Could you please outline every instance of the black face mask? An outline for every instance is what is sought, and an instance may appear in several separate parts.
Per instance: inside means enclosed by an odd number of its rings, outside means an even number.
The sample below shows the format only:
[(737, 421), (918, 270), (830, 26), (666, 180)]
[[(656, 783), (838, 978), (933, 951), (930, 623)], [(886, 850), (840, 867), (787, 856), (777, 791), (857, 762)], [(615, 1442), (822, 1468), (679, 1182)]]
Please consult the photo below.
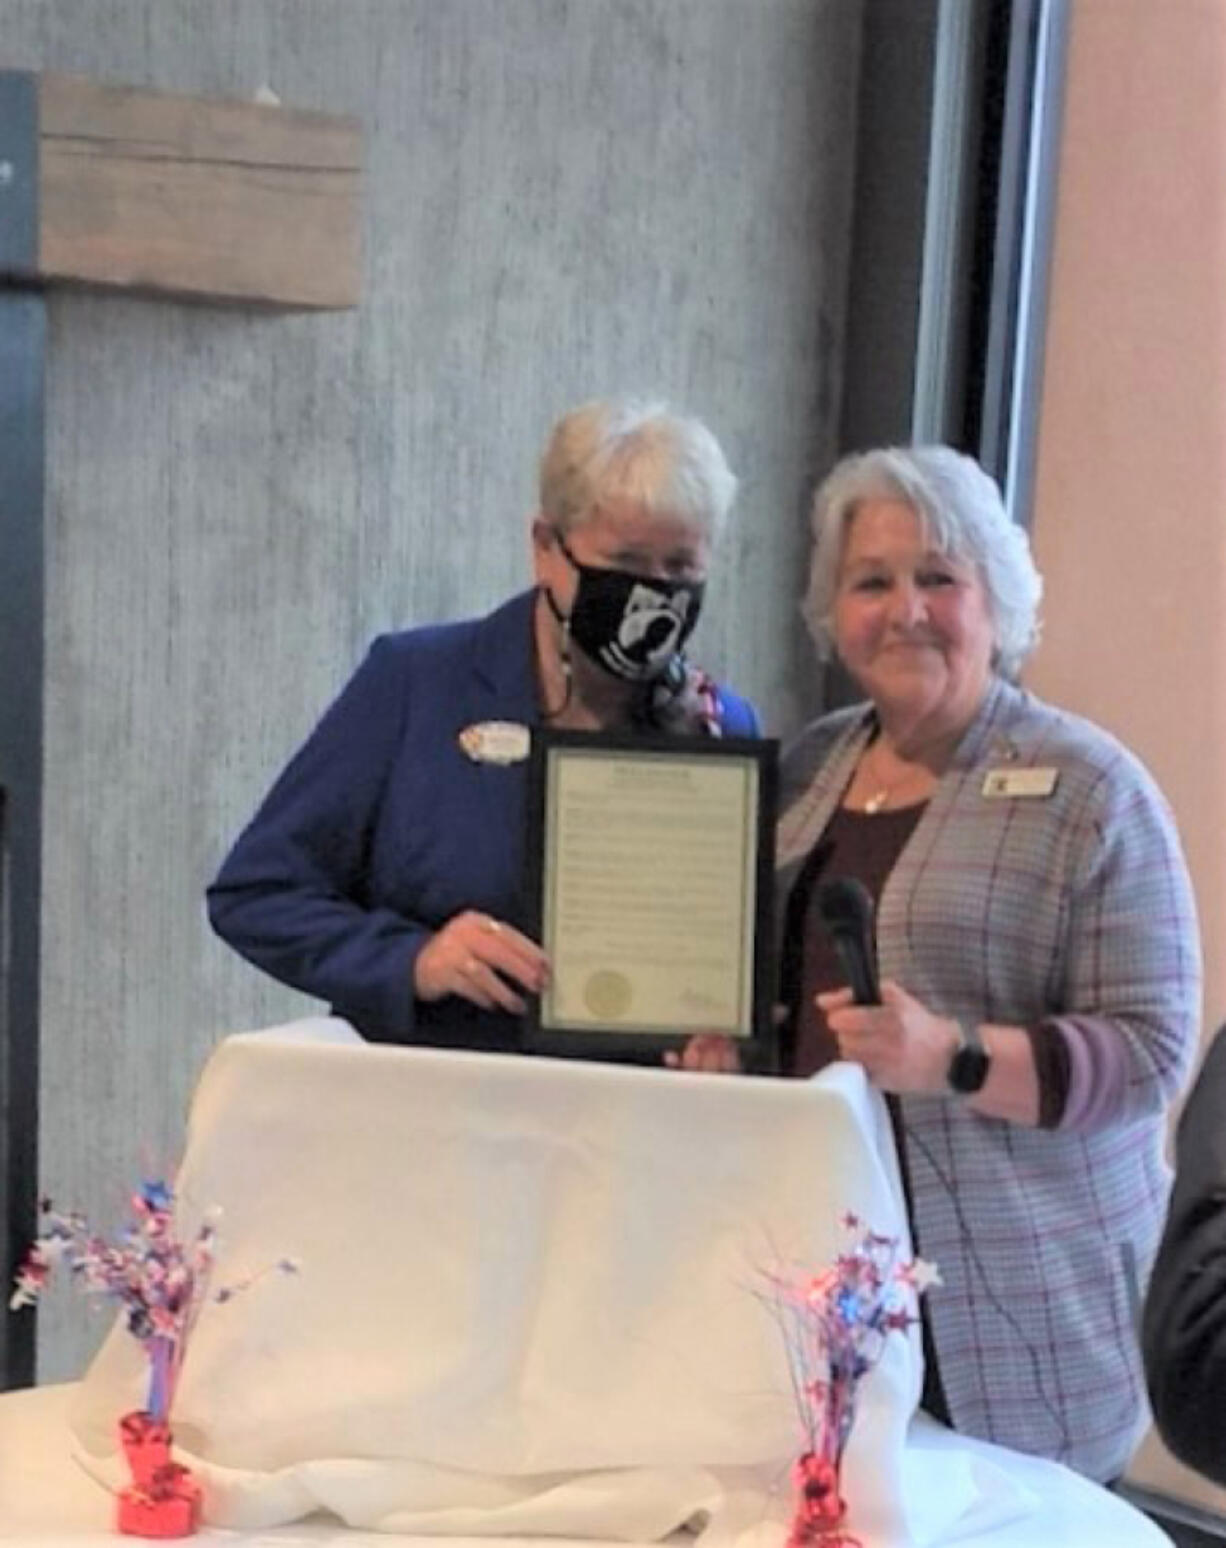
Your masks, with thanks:
[(639, 683), (655, 680), (668, 670), (697, 623), (705, 585), (704, 581), (677, 581), (651, 578), (620, 570), (586, 565), (576, 560), (559, 532), (557, 539), (560, 549), (580, 577), (568, 620), (562, 615), (550, 592), (546, 594), (552, 610), (587, 656), (612, 675), (626, 682)]

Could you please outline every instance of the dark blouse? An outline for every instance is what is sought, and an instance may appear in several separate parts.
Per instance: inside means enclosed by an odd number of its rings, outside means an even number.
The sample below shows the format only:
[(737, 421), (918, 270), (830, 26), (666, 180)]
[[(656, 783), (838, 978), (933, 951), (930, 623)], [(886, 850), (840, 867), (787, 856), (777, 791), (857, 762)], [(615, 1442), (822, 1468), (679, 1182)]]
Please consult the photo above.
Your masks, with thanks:
[[(790, 1011), (784, 1050), (785, 1069), (796, 1078), (807, 1078), (838, 1057), (837, 1045), (815, 1000), (816, 993), (843, 986), (847, 979), (828, 932), (814, 908), (818, 882), (852, 876), (866, 887), (876, 908), (887, 879), (926, 807), (924, 803), (874, 814), (839, 807), (801, 873), (789, 899), (785, 929), (783, 973), (785, 999)], [(951, 1424), (925, 1304), (921, 1306), (921, 1330), (926, 1366), (921, 1406), (940, 1422)], [(885, 1099), (894, 1133), (908, 1215), (913, 1218), (906, 1145), (897, 1098), (888, 1094)]]
[(839, 807), (826, 829), (820, 847), (825, 852), (819, 875), (809, 877), (803, 901), (804, 924), (797, 947), (799, 954), (799, 986), (788, 1070), (790, 1074), (802, 1078), (810, 1076), (838, 1057), (838, 1049), (814, 1000), (817, 993), (844, 986), (847, 979), (828, 931), (823, 926), (815, 908), (816, 884), (836, 878), (854, 877), (864, 885), (877, 907), (884, 884), (925, 809), (923, 804), (872, 814)]

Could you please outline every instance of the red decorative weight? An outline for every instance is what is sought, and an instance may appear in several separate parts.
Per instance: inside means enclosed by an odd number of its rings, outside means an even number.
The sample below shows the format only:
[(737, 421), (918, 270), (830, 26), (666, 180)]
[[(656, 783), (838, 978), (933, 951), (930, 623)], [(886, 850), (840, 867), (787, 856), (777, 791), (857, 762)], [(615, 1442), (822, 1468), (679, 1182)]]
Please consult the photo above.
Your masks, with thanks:
[(201, 1488), (188, 1469), (170, 1458), (171, 1435), (168, 1423), (143, 1411), (125, 1414), (119, 1425), (121, 1442), (134, 1483), (118, 1494), (117, 1528), (120, 1533), (150, 1538), (175, 1538), (193, 1534), (200, 1524)]
[(840, 1471), (838, 1465), (807, 1451), (793, 1465), (793, 1481), (795, 1489), (795, 1510), (786, 1548), (860, 1548), (859, 1540), (847, 1533), (843, 1526), (847, 1507), (840, 1493)]

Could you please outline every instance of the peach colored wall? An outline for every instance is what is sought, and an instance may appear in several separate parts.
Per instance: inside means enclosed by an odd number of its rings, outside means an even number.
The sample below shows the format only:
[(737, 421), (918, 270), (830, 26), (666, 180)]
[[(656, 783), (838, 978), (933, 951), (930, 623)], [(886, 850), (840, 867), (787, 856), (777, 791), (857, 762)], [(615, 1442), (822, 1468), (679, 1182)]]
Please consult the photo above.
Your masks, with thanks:
[[(1109, 727), (1138, 752), (1160, 781), (1176, 812), (1197, 890), (1206, 955), (1207, 1030), (1226, 1015), (1226, 0), (1073, 0), (1036, 489), (1034, 541), (1047, 586), (1044, 641), (1027, 678), (1034, 690)], [(1226, 1508), (1226, 1493), (1211, 1492), (1161, 1454), (1151, 1439), (1131, 1470), (1137, 1479)]]

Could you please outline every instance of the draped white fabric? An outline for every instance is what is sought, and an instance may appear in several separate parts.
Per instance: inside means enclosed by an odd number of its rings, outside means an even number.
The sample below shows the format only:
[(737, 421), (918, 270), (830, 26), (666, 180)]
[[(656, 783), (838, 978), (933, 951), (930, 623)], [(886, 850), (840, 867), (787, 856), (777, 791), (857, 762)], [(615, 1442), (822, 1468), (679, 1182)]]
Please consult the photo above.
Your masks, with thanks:
[[(913, 1421), (904, 1455), (904, 1486), (916, 1541), (953, 1548), (1126, 1548), (1170, 1548), (1169, 1538), (1122, 1500), (1060, 1466), (953, 1435), (920, 1415)], [(61, 1385), (0, 1396), (0, 1537), (12, 1548), (114, 1548), (120, 1540), (113, 1531), (113, 1503), (107, 1492), (74, 1462), (67, 1413), (78, 1389)], [(435, 1539), (341, 1529), (333, 1519), (319, 1518), (237, 1535), (220, 1529), (204, 1529), (194, 1541), (238, 1548), (387, 1548), (388, 1544), (430, 1548)], [(740, 1548), (781, 1548), (786, 1530), (782, 1518), (775, 1516), (741, 1534)], [(515, 1539), (515, 1548), (567, 1548), (565, 1539)], [(448, 1548), (475, 1548), (489, 1539), (451, 1539)], [(677, 1534), (671, 1543), (683, 1548), (689, 1535)], [(877, 1537), (876, 1548), (898, 1548)]]
[[(840, 1065), (810, 1085), (344, 1044), (344, 1025), (322, 1021), (228, 1039), (209, 1063), (196, 1096), (179, 1189), (187, 1228), (210, 1205), (224, 1211), (216, 1287), (246, 1279), (287, 1255), (301, 1260), (298, 1277), (270, 1275), (200, 1318), (175, 1407), (178, 1450), (204, 1483), (210, 1525), (243, 1529), (242, 1544), (372, 1545), (374, 1531), (425, 1548), (427, 1538), (658, 1540), (687, 1524), (708, 1545), (779, 1548), (790, 1511), (787, 1465), (798, 1439), (778, 1330), (753, 1294), (764, 1267), (825, 1264), (847, 1241), (839, 1219), (849, 1209), (883, 1232), (904, 1230), (885, 1109), (853, 1068)], [(1153, 1548), (1167, 1539), (1122, 1502), (1058, 1467), (953, 1436), (913, 1414), (921, 1378), (918, 1339), (897, 1338), (865, 1387), (844, 1475), (855, 1530), (866, 1548), (1032, 1548), (1037, 1541)], [(0, 1538), (90, 1548), (109, 1541), (110, 1490), (127, 1480), (114, 1443), (116, 1416), (142, 1404), (144, 1368), (133, 1340), (114, 1333), (82, 1384), (0, 1397)]]
[[(407, 1532), (659, 1538), (697, 1515), (718, 1516), (730, 1497), (715, 1470), (763, 1468), (786, 1496), (786, 1469), (798, 1438), (779, 1333), (755, 1295), (762, 1271), (786, 1263), (822, 1266), (846, 1244), (845, 1210), (892, 1234), (905, 1230), (883, 1110), (856, 1070), (842, 1066), (812, 1085), (429, 1050), (332, 1045), (312, 1039), (254, 1034), (228, 1039), (209, 1063), (196, 1094), (179, 1186), (187, 1221), (210, 1205), (222, 1208), (217, 1285), (248, 1278), (282, 1255), (301, 1260), (297, 1278), (270, 1277), (199, 1319), (174, 1408), (177, 1441), (206, 1486), (210, 1518), (217, 1524), (260, 1528), (326, 1507), (351, 1525)], [(897, 1534), (905, 1528), (899, 1459), (920, 1382), (918, 1340), (897, 1337), (865, 1388), (845, 1475), (860, 1527)], [(74, 1422), (84, 1461), (116, 1478), (114, 1416), (141, 1401), (141, 1361), (129, 1338), (113, 1337), (83, 1384)]]

